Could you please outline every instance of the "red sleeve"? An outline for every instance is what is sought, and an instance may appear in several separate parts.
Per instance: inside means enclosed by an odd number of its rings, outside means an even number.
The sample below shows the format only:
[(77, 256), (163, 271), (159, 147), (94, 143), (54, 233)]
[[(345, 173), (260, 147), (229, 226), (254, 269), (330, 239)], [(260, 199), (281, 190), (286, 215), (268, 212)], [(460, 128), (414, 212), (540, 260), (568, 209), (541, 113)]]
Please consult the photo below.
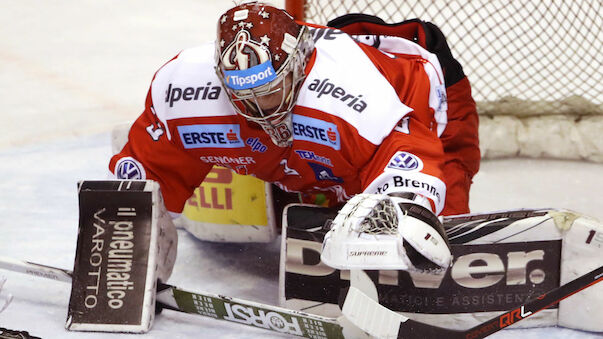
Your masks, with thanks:
[[(469, 192), (473, 177), (479, 169), (480, 161), (480, 154), (478, 132), (478, 116), (475, 103), (471, 95), (471, 88), (459, 62), (454, 58), (444, 35), (438, 27), (431, 23), (421, 21), (417, 19), (409, 20), (396, 24), (386, 24), (372, 21), (371, 17), (360, 15), (354, 15), (337, 18), (331, 21), (328, 25), (341, 29), (350, 34), (379, 34), (403, 37), (408, 40), (414, 41), (437, 56), (444, 73), (448, 108), (447, 113), (447, 124), (440, 138), (444, 151), (442, 168), (447, 190), (446, 203), (442, 215), (469, 213)], [(367, 47), (361, 46), (378, 68), (378, 54)], [(402, 73), (386, 72), (380, 69), (392, 84), (397, 84), (395, 78), (403, 75)]]
[[(471, 95), (471, 89), (468, 79), (463, 76), (460, 80), (446, 87), (446, 92), (448, 108), (447, 113), (447, 124), (439, 140), (431, 141), (434, 145), (439, 144), (443, 151), (439, 160), (441, 168), (441, 173), (435, 175), (443, 180), (446, 185), (446, 200), (442, 215), (449, 215), (469, 213), (469, 192), (473, 177), (479, 169), (480, 159), (478, 128), (478, 116), (475, 103)], [(396, 90), (402, 102), (415, 110), (410, 115), (411, 119), (427, 127), (434, 125), (433, 112), (427, 105), (429, 83), (425, 81), (421, 71), (415, 72), (399, 66), (405, 64), (399, 59), (420, 60), (419, 56), (395, 54), (400, 58), (384, 58), (382, 53), (370, 47), (359, 44), (375, 65), (388, 80)], [(422, 151), (418, 151), (415, 155), (422, 157)]]
[(146, 100), (145, 110), (134, 123), (130, 130), (127, 143), (122, 150), (111, 158), (108, 169), (119, 179), (149, 179), (159, 182), (167, 209), (172, 212), (181, 212), (186, 201), (192, 194), (195, 188), (199, 186), (207, 174), (211, 170), (211, 166), (191, 156), (170, 140), (165, 132), (165, 127), (153, 112), (151, 95), (149, 90)]
[(432, 209), (438, 215), (442, 209), (447, 197), (442, 168), (444, 161), (444, 153), (441, 141), (437, 135), (434, 111), (429, 105), (429, 99), (430, 89), (432, 85), (423, 65), (425, 60), (418, 56), (401, 56), (397, 58), (391, 58), (374, 49), (360, 44), (374, 64), (388, 80), (397, 93), (400, 100), (406, 105), (412, 109), (392, 132), (379, 146), (367, 167), (362, 170), (362, 185), (365, 193), (379, 193), (408, 192), (420, 195), (430, 200)]
[(393, 131), (378, 148), (367, 167), (362, 170), (362, 184), (364, 193), (373, 193), (390, 194), (396, 192), (410, 192), (426, 198), (430, 201), (432, 211), (439, 215), (447, 199), (446, 188), (442, 167), (443, 152), (441, 144), (437, 137), (419, 121), (410, 116), (405, 122), (404, 130), (410, 132)]
[(449, 215), (469, 213), (469, 192), (473, 177), (479, 169), (480, 163), (480, 155), (478, 131), (478, 115), (475, 103), (471, 95), (469, 80), (465, 77), (447, 88), (448, 108), (448, 122), (446, 128), (440, 137), (444, 148), (445, 155), (444, 172), (449, 197), (442, 215)]

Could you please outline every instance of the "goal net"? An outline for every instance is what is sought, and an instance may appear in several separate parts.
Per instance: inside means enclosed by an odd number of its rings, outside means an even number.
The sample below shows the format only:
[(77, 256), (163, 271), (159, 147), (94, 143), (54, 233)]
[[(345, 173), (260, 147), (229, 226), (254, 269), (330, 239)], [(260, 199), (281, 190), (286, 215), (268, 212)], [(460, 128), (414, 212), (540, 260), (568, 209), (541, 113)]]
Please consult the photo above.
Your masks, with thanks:
[(603, 69), (603, 4), (602, 0), (548, 1), (522, 0), (505, 1), (491, 0), (410, 0), (406, 1), (358, 0), (286, 0), (287, 10), (298, 19), (324, 25), (330, 20), (347, 13), (362, 13), (375, 15), (390, 23), (416, 18), (436, 24), (446, 36), (454, 56), (462, 65), (470, 81), (480, 116), (480, 140), (482, 155), (487, 158), (520, 156), (586, 160), (603, 162)]

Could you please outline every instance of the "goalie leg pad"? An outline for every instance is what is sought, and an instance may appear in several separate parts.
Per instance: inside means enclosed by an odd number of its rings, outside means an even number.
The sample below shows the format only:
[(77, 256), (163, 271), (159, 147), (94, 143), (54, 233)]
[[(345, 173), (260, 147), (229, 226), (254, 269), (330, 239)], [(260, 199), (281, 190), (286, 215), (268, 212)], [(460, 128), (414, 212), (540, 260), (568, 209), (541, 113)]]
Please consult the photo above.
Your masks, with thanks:
[(176, 258), (177, 242), (177, 233), (169, 215), (164, 206), (158, 183), (151, 181), (115, 181), (84, 181), (79, 183), (79, 199), (80, 219), (71, 295), (66, 326), (68, 330), (85, 331), (126, 332), (138, 333), (148, 331), (154, 318), (156, 289), (157, 280), (166, 281), (170, 275)]
[[(538, 296), (603, 265), (603, 223), (575, 212), (558, 209), (518, 209), (511, 210), (443, 217), (443, 224), (450, 240), (455, 259), (450, 269), (440, 275), (385, 270), (368, 272), (379, 293), (379, 300), (390, 309), (404, 314), (415, 320), (456, 329), (465, 329), (515, 307), (529, 298)], [(340, 291), (350, 285), (351, 274), (344, 270), (338, 271), (315, 259), (322, 252), (320, 247), (328, 228), (319, 226), (330, 224), (340, 211), (312, 206), (290, 205), (285, 214), (281, 260), (280, 303), (287, 307), (332, 317), (341, 315), (337, 304)], [(561, 301), (558, 306), (552, 306), (512, 326), (523, 327), (561, 326), (603, 333), (603, 285), (598, 284)]]
[[(572, 213), (553, 212), (553, 216), (559, 229), (563, 232), (563, 239), (561, 255), (560, 283), (563, 284), (603, 265), (603, 224), (592, 218)], [(558, 324), (565, 327), (597, 332), (603, 332), (603, 284), (597, 284), (559, 303)]]

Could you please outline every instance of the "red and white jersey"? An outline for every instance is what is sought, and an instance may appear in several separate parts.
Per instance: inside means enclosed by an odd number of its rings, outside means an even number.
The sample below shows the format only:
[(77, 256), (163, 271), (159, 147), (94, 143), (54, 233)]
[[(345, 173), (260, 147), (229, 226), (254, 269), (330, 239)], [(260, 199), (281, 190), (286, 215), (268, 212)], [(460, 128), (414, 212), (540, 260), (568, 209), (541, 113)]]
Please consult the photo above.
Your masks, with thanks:
[(330, 29), (315, 29), (316, 49), (306, 69), (307, 76), (301, 88), (297, 103), (293, 110), (293, 144), (287, 148), (277, 147), (260, 127), (235, 113), (214, 70), (214, 45), (208, 44), (185, 50), (166, 64), (156, 73), (147, 96), (145, 110), (132, 126), (128, 142), (121, 152), (111, 159), (110, 169), (118, 178), (151, 179), (160, 183), (167, 207), (170, 211), (180, 212), (185, 202), (214, 165), (228, 167), (240, 174), (252, 175), (277, 185), (283, 190), (301, 193), (307, 203), (325, 199), (329, 205), (338, 205), (360, 192), (372, 193), (411, 192), (428, 198), (437, 215), (443, 209), (446, 196), (446, 186), (443, 180), (443, 147), (438, 137), (446, 128), (446, 97), (441, 68), (436, 57), (418, 45), (403, 39), (401, 53), (386, 53), (357, 42), (341, 31)]

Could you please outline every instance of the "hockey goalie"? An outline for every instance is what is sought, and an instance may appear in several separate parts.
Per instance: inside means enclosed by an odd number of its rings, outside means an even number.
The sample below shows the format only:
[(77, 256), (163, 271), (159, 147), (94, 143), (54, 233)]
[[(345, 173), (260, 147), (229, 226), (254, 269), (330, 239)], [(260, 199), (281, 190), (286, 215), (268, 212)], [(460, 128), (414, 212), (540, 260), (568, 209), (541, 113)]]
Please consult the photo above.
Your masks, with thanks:
[[(385, 270), (383, 274), (365, 276), (362, 285), (372, 286), (375, 298), (388, 299), (380, 285), (395, 285), (400, 292), (402, 278), (411, 275), (416, 287), (438, 288), (437, 282), (456, 272), (449, 266), (464, 264), (469, 276), (462, 282), (487, 284), (507, 264), (505, 280), (508, 285), (526, 284), (520, 275), (509, 274), (545, 255), (538, 251), (511, 251), (504, 260), (467, 258), (460, 264), (450, 236), (465, 237), (454, 243), (461, 247), (475, 241), (482, 247), (504, 240), (500, 233), (488, 240), (480, 232), (452, 233), (442, 225), (442, 216), (468, 214), (470, 181), (479, 168), (478, 119), (468, 80), (452, 55), (442, 33), (434, 25), (415, 20), (388, 26), (376, 18), (359, 15), (345, 16), (325, 27), (296, 22), (286, 12), (262, 3), (253, 2), (235, 6), (219, 17), (216, 42), (184, 50), (156, 72), (147, 95), (144, 111), (129, 129), (128, 141), (110, 161), (109, 168), (116, 178), (158, 181), (168, 211), (176, 218), (195, 198), (197, 205), (219, 206), (235, 218), (231, 197), (248, 194), (250, 200), (263, 200), (273, 226), (280, 222), (273, 209), (272, 185), (258, 193), (231, 185), (221, 203), (217, 194), (194, 191), (213, 174), (251, 176), (275, 186), (274, 190), (308, 205), (333, 208), (333, 219), (321, 218), (317, 229), (310, 230), (311, 222), (320, 212), (317, 207), (302, 209), (311, 213), (300, 220), (290, 208), (283, 218), (283, 246), (281, 294), (283, 303), (300, 308), (314, 303), (337, 304), (336, 296), (347, 286), (346, 270)], [(575, 254), (561, 254), (560, 241), (566, 241), (559, 226), (570, 226), (578, 218), (559, 213), (555, 226), (558, 234), (528, 237), (526, 241), (554, 241), (557, 247), (551, 251), (572, 260)], [(327, 283), (335, 278), (326, 300), (294, 291), (303, 285)], [(214, 238), (190, 223), (187, 229), (208, 240), (243, 241), (235, 232), (222, 232)], [(399, 311), (429, 313), (440, 301), (427, 294), (424, 307)], [(535, 285), (549, 271), (530, 267), (531, 280)], [(302, 246), (318, 253), (320, 260), (308, 265)], [(407, 305), (421, 306), (399, 293), (393, 298)], [(485, 264), (490, 269), (472, 276), (473, 267)], [(476, 310), (462, 298), (456, 302), (465, 306), (465, 313)], [(599, 231), (584, 225), (579, 232)], [(318, 234), (315, 244), (302, 243)], [(307, 267), (324, 273), (308, 273)], [(251, 228), (239, 224), (237, 230)]]
[[(110, 169), (118, 179), (150, 179), (159, 182), (169, 211), (179, 214), (195, 188), (201, 184), (214, 165), (273, 183), (285, 192), (299, 192), (302, 202), (329, 206), (341, 206), (357, 193), (394, 195), (434, 215), (468, 213), (468, 195), (471, 178), (479, 167), (477, 117), (468, 82), (459, 65), (451, 61), (445, 76), (437, 56), (409, 40), (401, 39), (397, 50), (379, 49), (357, 41), (343, 31), (297, 24), (285, 11), (259, 3), (236, 6), (220, 17), (216, 45), (205, 45), (183, 51), (159, 70), (155, 75), (146, 100), (146, 109), (131, 127), (126, 145), (111, 159)], [(432, 259), (427, 250), (417, 249), (427, 260)], [(447, 265), (449, 258), (437, 263)]]

